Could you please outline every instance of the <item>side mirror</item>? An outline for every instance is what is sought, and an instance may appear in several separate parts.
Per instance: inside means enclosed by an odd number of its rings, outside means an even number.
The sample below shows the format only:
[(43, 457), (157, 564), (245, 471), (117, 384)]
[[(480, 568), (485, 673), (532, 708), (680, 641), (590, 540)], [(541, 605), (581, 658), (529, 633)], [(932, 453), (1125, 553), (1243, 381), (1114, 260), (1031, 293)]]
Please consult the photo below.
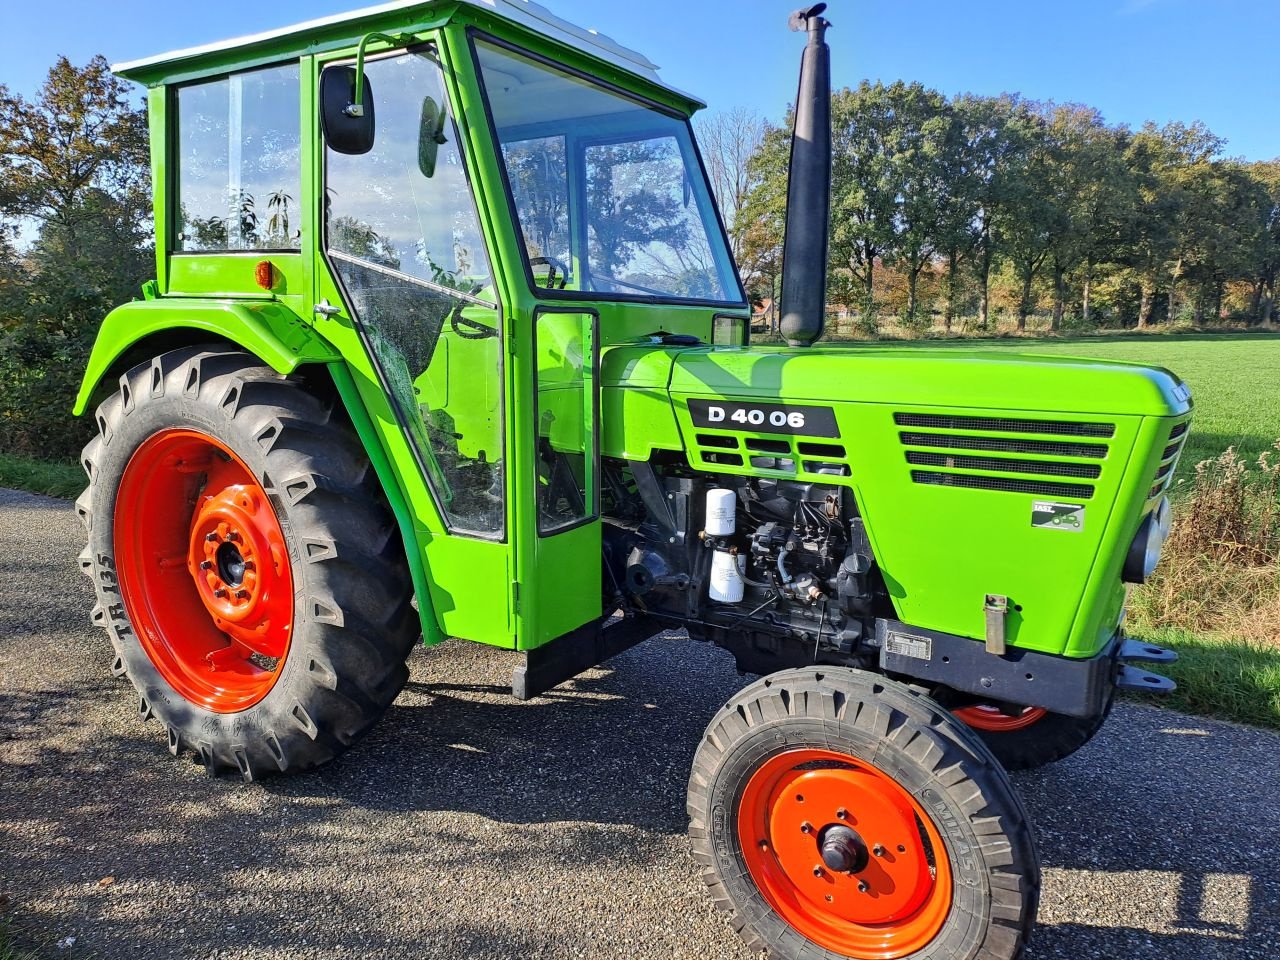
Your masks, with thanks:
[(446, 114), (443, 104), (438, 105), (429, 95), (423, 101), (421, 113), (418, 144), (418, 163), (420, 171), (426, 179), (433, 177), (435, 171), (439, 146), (447, 142), (444, 132)]
[[(321, 77), (320, 93), (322, 132), (327, 145), (336, 152), (348, 155), (359, 155), (367, 153), (372, 149), (375, 137), (375, 109), (370, 81), (363, 71), (351, 66), (334, 66), (325, 69)], [(362, 87), (359, 99), (356, 95), (357, 76), (361, 77)]]

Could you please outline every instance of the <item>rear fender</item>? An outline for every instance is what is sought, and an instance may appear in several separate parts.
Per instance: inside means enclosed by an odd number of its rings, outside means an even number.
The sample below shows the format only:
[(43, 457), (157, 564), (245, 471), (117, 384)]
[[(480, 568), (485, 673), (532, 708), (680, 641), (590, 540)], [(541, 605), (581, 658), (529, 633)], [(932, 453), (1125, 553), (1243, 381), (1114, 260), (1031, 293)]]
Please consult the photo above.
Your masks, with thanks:
[(112, 373), (123, 373), (121, 362), (132, 358), (132, 347), (147, 339), (162, 334), (169, 340), (175, 334), (188, 333), (187, 342), (198, 342), (206, 335), (226, 340), (251, 352), (282, 375), (291, 373), (301, 364), (334, 362), (341, 359), (335, 348), (306, 325), (291, 309), (273, 300), (264, 302), (162, 298), (128, 303), (109, 313), (99, 330), (73, 410), (76, 416), (84, 414), (100, 384)]
[(280, 374), (287, 375), (307, 364), (324, 364), (365, 447), (398, 524), (417, 599), (424, 641), (429, 644), (444, 640), (428, 586), (427, 573), (408, 504), (351, 379), (344, 360), (335, 347), (309, 327), (289, 308), (273, 300), (264, 302), (167, 298), (132, 302), (110, 312), (99, 330), (73, 410), (76, 416), (82, 415), (99, 389), (134, 365), (160, 352), (204, 341), (221, 340), (250, 352)]

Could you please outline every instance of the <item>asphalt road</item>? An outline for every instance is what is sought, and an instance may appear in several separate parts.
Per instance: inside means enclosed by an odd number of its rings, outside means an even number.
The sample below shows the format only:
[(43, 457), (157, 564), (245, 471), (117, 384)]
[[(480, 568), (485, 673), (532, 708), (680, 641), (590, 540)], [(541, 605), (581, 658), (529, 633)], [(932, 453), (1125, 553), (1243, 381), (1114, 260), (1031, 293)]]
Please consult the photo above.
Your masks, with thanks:
[[(335, 764), (312, 775), (254, 785), (207, 778), (197, 765), (169, 757), (159, 725), (138, 722), (130, 686), (109, 676), (106, 636), (86, 623), (92, 593), (75, 566), (82, 531), (68, 503), (0, 490), (0, 894), (19, 927), (51, 956), (75, 958), (704, 958), (748, 958), (709, 903), (687, 850), (683, 790), (693, 748), (713, 710), (743, 684), (725, 653), (686, 641), (653, 640), (548, 696), (522, 705), (505, 694), (514, 657), (460, 642), (414, 653), (412, 682), (371, 737)], [(1029, 958), (1190, 960), (1274, 959), (1280, 948), (1280, 736), (1135, 705), (1122, 705), (1096, 741), (1066, 762), (1017, 778), (1036, 823), (1045, 875), (1040, 920)]]

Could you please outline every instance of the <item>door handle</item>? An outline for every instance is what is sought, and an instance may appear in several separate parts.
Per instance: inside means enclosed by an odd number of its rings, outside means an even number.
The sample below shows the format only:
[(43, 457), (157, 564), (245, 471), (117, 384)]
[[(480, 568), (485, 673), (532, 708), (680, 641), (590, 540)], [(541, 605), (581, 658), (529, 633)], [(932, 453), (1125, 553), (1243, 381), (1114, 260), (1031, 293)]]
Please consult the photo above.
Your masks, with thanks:
[(323, 299), (314, 306), (314, 313), (321, 316), (328, 317), (333, 317), (338, 316), (341, 312), (341, 308), (330, 304), (327, 299)]

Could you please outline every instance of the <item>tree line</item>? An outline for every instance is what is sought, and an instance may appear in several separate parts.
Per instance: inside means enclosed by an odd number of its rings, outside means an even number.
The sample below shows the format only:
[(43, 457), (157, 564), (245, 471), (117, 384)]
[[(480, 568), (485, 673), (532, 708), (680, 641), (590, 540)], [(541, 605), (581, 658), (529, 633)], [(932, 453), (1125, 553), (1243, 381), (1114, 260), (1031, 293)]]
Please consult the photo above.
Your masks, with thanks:
[[(1034, 102), (1014, 95), (946, 97), (917, 83), (865, 83), (833, 92), (833, 172), (828, 307), (849, 314), (869, 334), (891, 321), (918, 329), (933, 326), (991, 329), (994, 304), (1003, 304), (1021, 331), (1036, 312), (1045, 312), (1050, 330), (1148, 326), (1173, 320), (1204, 325), (1224, 319), (1272, 327), (1280, 257), (1280, 161), (1247, 163), (1224, 156), (1225, 142), (1200, 123), (1145, 124), (1140, 130), (1108, 124), (1097, 110), (1083, 105)], [(700, 120), (701, 141), (743, 277), (756, 302), (769, 303), (779, 286), (791, 118), (776, 127), (744, 110)]]

